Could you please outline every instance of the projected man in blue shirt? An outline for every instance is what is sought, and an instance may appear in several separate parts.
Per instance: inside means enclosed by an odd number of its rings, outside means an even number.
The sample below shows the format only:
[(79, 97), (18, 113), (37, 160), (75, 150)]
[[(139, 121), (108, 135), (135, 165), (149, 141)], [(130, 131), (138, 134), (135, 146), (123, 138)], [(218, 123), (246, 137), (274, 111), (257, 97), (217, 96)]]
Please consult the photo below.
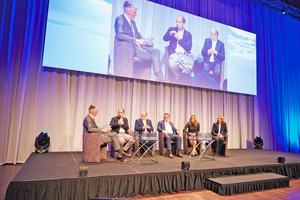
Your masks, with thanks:
[(208, 73), (210, 77), (214, 78), (217, 84), (220, 86), (221, 65), (224, 60), (225, 60), (225, 56), (224, 43), (219, 40), (218, 37), (218, 31), (214, 28), (212, 28), (210, 32), (210, 38), (205, 39), (204, 45), (202, 51), (204, 66), (204, 70)]
[[(168, 47), (169, 59), (169, 68), (171, 71), (175, 76), (175, 80), (172, 81), (174, 81), (180, 78), (180, 79), (191, 80), (191, 79), (193, 64), (189, 65), (180, 64), (179, 61), (181, 61), (185, 59), (185, 53), (187, 53), (191, 51), (192, 45), (192, 34), (189, 32), (184, 28), (186, 21), (184, 17), (179, 15), (176, 19), (176, 27), (170, 27), (167, 31), (163, 38), (164, 41), (168, 41), (170, 42)], [(194, 61), (193, 58), (192, 61)]]
[(124, 13), (116, 18), (114, 28), (115, 26), (115, 30), (116, 38), (121, 41), (125, 41), (134, 44), (135, 56), (136, 57), (143, 61), (152, 61), (153, 67), (153, 71), (156, 77), (156, 80), (164, 80), (161, 68), (160, 61), (160, 54), (158, 49), (154, 48), (154, 42), (148, 45), (146, 40), (142, 36), (138, 30), (135, 21), (133, 20), (137, 15), (137, 10), (136, 6), (128, 1), (123, 4)]

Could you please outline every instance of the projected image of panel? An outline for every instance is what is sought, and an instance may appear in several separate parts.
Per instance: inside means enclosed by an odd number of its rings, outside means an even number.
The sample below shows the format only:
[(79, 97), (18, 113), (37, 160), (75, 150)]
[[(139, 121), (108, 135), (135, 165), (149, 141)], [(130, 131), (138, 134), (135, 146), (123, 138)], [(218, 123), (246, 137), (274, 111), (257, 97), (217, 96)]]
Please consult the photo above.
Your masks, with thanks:
[(129, 7), (126, 15), (123, 8), (125, 0), (102, 1), (98, 0), (86, 0), (66, 1), (50, 0), (43, 65), (47, 66), (126, 77), (179, 84), (256, 95), (256, 35), (248, 32), (244, 31), (173, 9), (143, 0), (137, 0), (129, 1), (136, 7)]

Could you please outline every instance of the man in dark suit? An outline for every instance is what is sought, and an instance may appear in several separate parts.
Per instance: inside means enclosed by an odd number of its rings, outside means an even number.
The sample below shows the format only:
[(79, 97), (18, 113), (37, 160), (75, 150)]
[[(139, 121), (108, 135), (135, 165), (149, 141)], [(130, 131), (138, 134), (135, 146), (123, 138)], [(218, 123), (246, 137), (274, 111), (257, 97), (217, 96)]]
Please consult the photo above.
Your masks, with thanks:
[(169, 121), (170, 117), (171, 116), (167, 113), (165, 113), (164, 116), (164, 120), (158, 122), (157, 129), (158, 132), (162, 132), (164, 134), (164, 138), (167, 146), (167, 150), (169, 151), (169, 158), (173, 158), (171, 147), (171, 140), (176, 141), (177, 141), (177, 144), (178, 156), (182, 158), (183, 157), (181, 153), (180, 154), (182, 137), (180, 136), (180, 132), (176, 129), (172, 122)]
[[(119, 141), (121, 146), (123, 146), (123, 151), (126, 152), (129, 150), (134, 143), (135, 142), (134, 138), (130, 135), (128, 133), (129, 127), (127, 118), (123, 117), (124, 115), (124, 109), (122, 108), (121, 107), (118, 111), (118, 116), (112, 118), (110, 122), (110, 125), (112, 129), (112, 131), (116, 132), (118, 135)], [(126, 145), (124, 147), (125, 141), (127, 141)], [(124, 153), (128, 156), (132, 156), (129, 154), (128, 154)]]
[(181, 56), (179, 55), (184, 55), (185, 52), (190, 52), (192, 47), (192, 37), (191, 33), (184, 29), (185, 23), (186, 22), (184, 17), (179, 15), (176, 19), (176, 27), (170, 27), (167, 31), (163, 38), (164, 41), (169, 41), (168, 51), (170, 56), (169, 57), (169, 64), (170, 70), (174, 73), (175, 77), (175, 81), (176, 80), (180, 77), (181, 78), (191, 78), (192, 70), (192, 66), (186, 65), (182, 65), (177, 63), (179, 60)]
[(117, 134), (114, 132), (109, 132), (112, 130), (108, 129), (105, 129), (99, 128), (96, 124), (94, 117), (98, 114), (98, 107), (94, 106), (95, 105), (90, 105), (89, 109), (89, 113), (85, 118), (83, 122), (83, 130), (88, 132), (91, 133), (100, 133), (101, 135), (101, 142), (106, 143), (112, 143), (114, 150), (119, 152), (119, 154), (117, 158), (117, 162), (124, 162), (124, 159), (122, 158), (123, 152), (120, 146), (119, 140)]
[(214, 78), (219, 86), (220, 86), (221, 65), (222, 63), (225, 59), (225, 54), (224, 43), (219, 40), (218, 37), (218, 31), (214, 28), (212, 28), (210, 32), (210, 38), (205, 39), (204, 45), (202, 51), (202, 55), (204, 58), (203, 63), (204, 61), (204, 71), (206, 71), (210, 76)]
[(164, 80), (160, 63), (160, 54), (158, 49), (154, 48), (154, 41), (148, 46), (146, 40), (142, 36), (138, 30), (135, 21), (133, 20), (137, 15), (137, 9), (134, 4), (127, 1), (123, 4), (124, 13), (116, 18), (114, 28), (115, 26), (115, 30), (116, 38), (121, 41), (126, 41), (134, 45), (135, 53), (136, 57), (143, 61), (152, 61), (153, 67), (153, 71), (155, 75), (157, 80)]
[(225, 124), (224, 117), (222, 115), (218, 115), (217, 122), (215, 123), (213, 123), (212, 130), (212, 138), (214, 141), (213, 146), (214, 152), (212, 153), (217, 154), (219, 150), (219, 149), (223, 144), (225, 140), (225, 137), (227, 133), (228, 132), (226, 122)]
[[(152, 124), (151, 120), (147, 119), (147, 112), (144, 112), (141, 114), (141, 118), (136, 120), (135, 123), (135, 131), (139, 133), (139, 138), (142, 139), (142, 133), (146, 131), (148, 133), (152, 132), (154, 130)], [(151, 146), (156, 142), (154, 141), (148, 141), (145, 146), (149, 147)], [(142, 140), (141, 142), (143, 143), (147, 142)], [(149, 152), (151, 153), (150, 150)]]

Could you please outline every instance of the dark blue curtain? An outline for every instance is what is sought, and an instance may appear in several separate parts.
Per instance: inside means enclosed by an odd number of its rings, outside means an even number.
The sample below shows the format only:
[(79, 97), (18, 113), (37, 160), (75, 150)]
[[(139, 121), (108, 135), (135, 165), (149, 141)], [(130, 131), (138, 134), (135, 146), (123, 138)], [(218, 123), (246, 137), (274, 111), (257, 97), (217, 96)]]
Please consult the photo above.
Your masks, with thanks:
[[(284, 16), (279, 13), (262, 6), (246, 0), (151, 0), (154, 2), (177, 9), (212, 20), (257, 34), (257, 86), (258, 94), (253, 98), (256, 110), (262, 118), (269, 121), (271, 132), (264, 135), (270, 135), (266, 139), (272, 140), (276, 150), (299, 153), (300, 126), (298, 125), (300, 121), (299, 108), (299, 89), (300, 84), (298, 79), (300, 72), (299, 56), (300, 38), (300, 22), (288, 16)], [(0, 73), (1, 75), (0, 84), (7, 86), (1, 88), (1, 118), (8, 116), (5, 113), (16, 106), (21, 106), (13, 99), (23, 99), (24, 95), (26, 84), (31, 84), (30, 80), (37, 80), (33, 77), (39, 76), (38, 71), (43, 70), (41, 66), (41, 62), (46, 23), (46, 19), (48, 0), (1, 0), (0, 5)], [(264, 131), (262, 127), (259, 131)], [(4, 152), (6, 147), (2, 147)]]

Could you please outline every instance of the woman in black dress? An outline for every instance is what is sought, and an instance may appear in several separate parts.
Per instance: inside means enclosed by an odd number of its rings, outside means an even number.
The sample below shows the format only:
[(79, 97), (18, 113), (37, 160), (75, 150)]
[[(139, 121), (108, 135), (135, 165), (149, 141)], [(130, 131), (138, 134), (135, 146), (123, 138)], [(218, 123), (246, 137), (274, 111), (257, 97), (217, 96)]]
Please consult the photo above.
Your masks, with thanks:
[[(183, 132), (187, 134), (188, 141), (189, 143), (193, 148), (194, 149), (197, 143), (197, 140), (192, 140), (188, 139), (191, 138), (196, 139), (199, 131), (200, 131), (200, 125), (197, 119), (196, 115), (192, 115), (189, 120), (185, 126), (183, 130)], [(195, 149), (192, 153), (192, 157), (193, 156), (197, 155), (197, 151)]]

